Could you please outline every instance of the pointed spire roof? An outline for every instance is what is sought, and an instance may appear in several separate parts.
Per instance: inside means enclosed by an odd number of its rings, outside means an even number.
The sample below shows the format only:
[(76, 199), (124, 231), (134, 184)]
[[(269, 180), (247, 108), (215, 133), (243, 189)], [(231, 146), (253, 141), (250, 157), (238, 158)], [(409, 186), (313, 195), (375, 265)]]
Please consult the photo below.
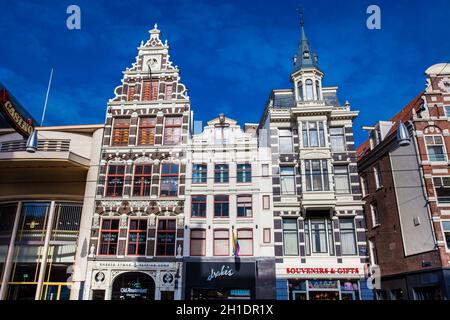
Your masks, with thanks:
[(317, 55), (311, 52), (309, 41), (307, 37), (304, 29), (304, 25), (303, 14), (301, 14), (300, 27), (301, 25), (301, 36), (300, 41), (298, 46), (298, 50), (297, 54), (294, 59), (294, 72), (299, 70), (303, 68), (317, 68)]

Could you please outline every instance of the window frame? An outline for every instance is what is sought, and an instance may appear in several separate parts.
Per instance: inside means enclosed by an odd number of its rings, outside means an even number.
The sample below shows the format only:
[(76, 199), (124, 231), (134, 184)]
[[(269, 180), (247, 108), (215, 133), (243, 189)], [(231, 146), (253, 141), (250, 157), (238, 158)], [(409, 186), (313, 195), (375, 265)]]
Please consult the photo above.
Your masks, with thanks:
[(236, 173), (237, 171), (236, 182), (239, 183), (251, 183), (252, 181), (252, 165), (249, 163), (238, 163), (236, 166)]
[[(326, 192), (330, 191), (329, 175), (330, 175), (328, 167), (328, 160), (322, 159), (311, 159), (309, 160), (305, 160), (305, 176), (306, 192)], [(313, 162), (319, 162), (320, 168), (321, 188), (316, 190), (314, 183), (314, 176), (318, 176), (315, 173), (314, 175)], [(308, 181), (310, 187), (308, 189)]]
[[(313, 120), (309, 121), (301, 121), (302, 129), (302, 143), (304, 148), (323, 148), (327, 146), (327, 142), (325, 138), (325, 128), (326, 126), (323, 121), (319, 120)], [(317, 146), (311, 144), (311, 137), (314, 135), (317, 140)], [(312, 124), (316, 127), (311, 130), (310, 124)]]
[[(283, 246), (283, 256), (289, 257), (298, 256), (300, 255), (299, 240), (299, 234), (298, 219), (296, 218), (283, 218), (282, 221), (282, 234), (283, 240), (282, 238)], [(295, 240), (296, 246), (295, 245), (296, 250), (296, 254), (286, 254), (286, 244), (285, 246), (286, 240), (285, 242), (286, 236), (285, 238), (286, 233), (291, 235), (295, 234), (296, 242)], [(295, 229), (289, 229), (285, 228), (285, 222), (288, 222), (286, 221), (291, 221), (292, 225), (293, 225), (295, 221)]]
[[(126, 172), (126, 165), (124, 164), (108, 164), (106, 177), (104, 195), (105, 197), (109, 197), (116, 198), (123, 197), (124, 193), (125, 178)], [(109, 189), (110, 189), (109, 184), (109, 182), (110, 178), (114, 178), (119, 179), (117, 178), (122, 178), (122, 185), (120, 194), (110, 194)], [(119, 167), (123, 167), (123, 173), (119, 174), (117, 172), (117, 168)], [(110, 173), (111, 166), (116, 168), (115, 173)], [(114, 186), (114, 192), (117, 188), (117, 182)]]
[[(160, 176), (160, 187), (159, 194), (160, 192), (160, 197), (169, 197), (167, 198), (173, 197), (177, 197), (179, 193), (179, 178), (180, 174), (179, 169), (180, 171), (180, 167), (178, 164), (172, 163), (162, 163), (160, 169), (161, 167)], [(176, 190), (176, 194), (172, 195), (171, 194), (165, 195), (163, 194), (163, 190), (167, 190), (166, 189), (165, 185), (163, 189), (163, 180), (169, 178), (169, 181), (176, 177), (176, 183), (177, 185)], [(163, 169), (166, 165), (171, 167), (171, 168), (175, 166), (177, 167), (177, 173), (163, 173), (164, 171)], [(169, 185), (169, 189), (167, 189), (170, 194), (170, 182)], [(169, 170), (170, 172), (173, 170)]]
[[(156, 132), (156, 126), (157, 120), (155, 116), (147, 116), (143, 117), (139, 117), (138, 136), (138, 138), (136, 144), (139, 146), (154, 146), (155, 144)], [(142, 143), (142, 138), (144, 129), (149, 131), (145, 133), (148, 137), (148, 141), (151, 141), (148, 143)], [(147, 119), (153, 120), (146, 123), (142, 123)]]
[[(136, 197), (147, 197), (151, 195), (152, 180), (153, 166), (152, 164), (135, 164), (133, 171), (132, 194)], [(140, 190), (138, 194), (136, 194), (136, 178), (138, 177), (142, 179), (140, 183), (138, 188)], [(149, 183), (148, 190), (148, 194), (146, 194), (147, 188), (145, 185), (145, 178), (148, 178)], [(142, 173), (136, 173), (136, 169), (142, 167)], [(150, 167), (150, 173), (145, 173), (145, 169), (146, 167)]]
[[(223, 228), (215, 228), (217, 229), (213, 229), (213, 256), (229, 256), (230, 254), (230, 233), (229, 229)], [(216, 242), (217, 240), (222, 241), (226, 241), (227, 243), (227, 253), (225, 254), (217, 254), (216, 251)], [(216, 236), (216, 232), (227, 232), (228, 237), (220, 237)]]
[[(196, 219), (205, 219), (207, 216), (207, 196), (205, 195), (191, 195), (191, 218)], [(195, 215), (193, 214), (194, 210), (193, 211), (194, 206), (195, 205), (199, 208), (201, 208), (202, 205), (204, 205), (204, 215)], [(196, 199), (201, 198), (205, 201), (200, 201)], [(193, 200), (195, 199), (196, 201)]]
[[(358, 255), (358, 242), (356, 228), (355, 218), (353, 217), (341, 217), (343, 218), (339, 218), (339, 231), (341, 243), (341, 255), (344, 256), (353, 256)], [(350, 229), (352, 232), (353, 237), (354, 253), (344, 253), (344, 248), (342, 244), (342, 238), (343, 240), (342, 234), (343, 234), (342, 230), (348, 232)], [(341, 223), (344, 220), (353, 222), (352, 223), (352, 229), (347, 228), (342, 228)]]
[[(450, 206), (450, 195), (448, 201), (439, 200), (438, 192), (438, 188), (450, 189), (450, 181), (449, 182), (448, 186), (445, 186), (444, 182), (444, 178), (446, 180), (450, 180), (450, 179), (450, 176), (433, 176), (432, 178), (432, 182), (435, 194), (437, 204), (440, 205), (445, 205)], [(436, 179), (438, 179), (440, 180), (439, 185), (436, 183)]]
[(159, 90), (159, 80), (157, 79), (146, 79), (142, 81), (141, 97), (142, 97), (141, 101), (154, 101), (158, 100)]
[(381, 225), (380, 218), (380, 213), (378, 207), (378, 205), (376, 201), (374, 201), (369, 204), (370, 208), (371, 219), (372, 225), (372, 229), (380, 226)]
[(383, 187), (383, 180), (381, 168), (380, 163), (376, 163), (373, 167), (375, 182), (376, 188), (377, 190)]
[[(224, 218), (226, 219), (230, 217), (230, 211), (229, 213), (230, 208), (229, 203), (230, 205), (229, 196), (230, 195), (215, 194), (214, 197), (214, 201), (213, 212), (214, 210), (213, 217), (216, 218)], [(218, 215), (216, 209), (216, 204), (220, 204), (220, 215)], [(224, 209), (224, 205), (228, 206), (227, 207), (227, 215), (223, 215)], [(220, 197), (226, 197), (226, 200), (222, 200), (218, 199)]]
[[(120, 225), (120, 219), (107, 217), (108, 218), (102, 218), (101, 221), (98, 243), (97, 254), (99, 256), (117, 256), (118, 254), (119, 243)], [(111, 241), (109, 240), (108, 239), (107, 248), (107, 253), (102, 253), (102, 247), (104, 243), (103, 244), (102, 234), (107, 233), (111, 236), (114, 232), (117, 236), (117, 240), (115, 244), (115, 252), (113, 253), (109, 253), (110, 252)], [(118, 223), (117, 224), (117, 229), (112, 229), (112, 225), (113, 221)], [(109, 228), (105, 229), (104, 226), (105, 221), (109, 221)]]
[[(330, 142), (330, 147), (332, 152), (335, 153), (343, 153), (347, 152), (346, 137), (345, 130), (345, 126), (339, 126), (341, 127), (335, 126), (337, 127), (331, 127), (329, 128)], [(340, 137), (342, 138), (343, 150), (335, 150), (333, 141), (333, 137)], [(333, 129), (342, 129), (342, 134), (337, 134), (333, 133)]]
[[(270, 244), (272, 242), (271, 239), (272, 238), (271, 233), (271, 228), (263, 228), (263, 244)], [(268, 240), (266, 237), (266, 231), (268, 234)]]
[[(207, 183), (208, 173), (208, 167), (206, 163), (194, 163), (192, 166), (192, 184), (205, 184)], [(204, 167), (205, 170), (197, 170), (199, 169), (195, 167)], [(196, 174), (198, 174), (199, 181), (196, 180)], [(204, 177), (203, 175), (204, 173)]]
[[(296, 171), (296, 167), (292, 165), (284, 165), (279, 167), (280, 173), (280, 194), (284, 196), (296, 195), (297, 194), (296, 190), (297, 186), (296, 179), (297, 172)], [(282, 182), (287, 179), (292, 180), (293, 184), (293, 192), (286, 192), (289, 190), (284, 190), (283, 185), (286, 185)], [(283, 169), (284, 169), (287, 168), (292, 169), (292, 174), (283, 174)]]
[[(241, 251), (240, 249), (239, 256), (253, 256), (254, 254), (254, 236), (253, 229), (251, 228), (238, 228), (236, 232), (237, 237), (238, 241), (240, 241), (242, 244), (242, 240), (251, 240), (251, 245), (252, 251), (251, 249), (251, 254), (242, 254), (242, 245), (240, 245)], [(251, 238), (246, 237), (244, 238), (240, 237), (239, 233), (243, 231), (246, 232), (251, 232)]]
[[(329, 218), (325, 217), (307, 217), (304, 221), (305, 230), (308, 230), (308, 235), (305, 234), (305, 256), (336, 256), (336, 245), (334, 237), (334, 231), (333, 220)], [(313, 246), (313, 233), (318, 230), (311, 227), (311, 221), (314, 220), (322, 222), (324, 227), (323, 232), (325, 241), (325, 245), (326, 251), (316, 252)], [(306, 237), (308, 237), (308, 241), (309, 249), (307, 246)]]
[[(225, 184), (229, 183), (230, 177), (229, 178), (229, 173), (230, 169), (229, 168), (229, 164), (223, 163), (216, 163), (218, 164), (214, 164), (214, 183), (221, 184)], [(219, 179), (216, 178), (220, 177), (219, 178)], [(218, 168), (221, 167), (223, 168)]]
[[(432, 135), (428, 134), (424, 136), (425, 148), (426, 148), (427, 156), (428, 161), (433, 162), (446, 162), (448, 161), (448, 157), (446, 148), (445, 143), (445, 139), (443, 135), (441, 134), (436, 134)], [(442, 149), (442, 154), (445, 159), (440, 159), (432, 160), (430, 157), (429, 147), (441, 147)], [(432, 138), (433, 140), (433, 144), (429, 144), (427, 140), (427, 138)], [(436, 143), (436, 137), (438, 137), (441, 139), (441, 143)]]
[[(236, 215), (237, 219), (253, 218), (253, 195), (249, 194), (241, 194), (236, 196)], [(250, 205), (250, 215), (246, 215), (242, 216), (239, 215), (239, 208), (244, 208), (246, 214), (248, 210), (248, 205)], [(245, 198), (250, 198), (250, 200), (245, 202), (239, 200)], [(243, 206), (241, 205), (244, 204)]]
[[(131, 123), (131, 118), (129, 117), (116, 117), (118, 118), (113, 118), (113, 120), (110, 141), (110, 146), (117, 147), (129, 146), (130, 131)], [(124, 120), (128, 122), (126, 123), (118, 124), (119, 119), (120, 120)], [(120, 132), (118, 134), (119, 136), (117, 141), (115, 140), (116, 132)]]
[[(148, 226), (147, 219), (141, 218), (134, 218), (134, 217), (129, 219), (128, 226), (127, 234), (126, 251), (126, 255), (129, 256), (146, 256), (147, 243), (148, 233)], [(139, 240), (139, 236), (141, 233), (145, 233), (145, 239), (143, 244), (144, 248), (144, 254), (140, 254), (138, 253), (139, 249), (139, 245), (143, 245), (142, 244)], [(137, 233), (137, 238), (136, 236), (137, 241), (135, 242), (130, 242), (130, 234), (132, 233)], [(138, 229), (131, 229), (131, 225), (132, 221), (137, 221)], [(135, 245), (136, 246), (135, 251), (135, 253), (130, 253), (130, 243)], [(140, 228), (140, 224), (141, 222), (145, 222), (145, 230)]]
[[(182, 143), (182, 132), (183, 120), (183, 116), (179, 115), (169, 115), (164, 117), (164, 126), (162, 144), (171, 146), (178, 145)], [(169, 138), (168, 130), (173, 130), (172, 135), (172, 140), (168, 140)], [(179, 129), (179, 135), (177, 136), (176, 133), (176, 129)], [(174, 122), (177, 120), (181, 121), (178, 123)], [(178, 137), (176, 142), (174, 138), (174, 137)], [(167, 123), (171, 121), (173, 121), (173, 123)]]
[[(450, 250), (450, 219), (444, 219), (442, 220), (441, 221), (441, 228), (443, 236), (443, 240), (445, 243), (445, 247), (447, 252), (449, 252)], [(447, 224), (448, 222), (448, 231), (445, 230), (447, 230), (445, 226), (444, 228), (444, 223)], [(449, 238), (447, 239), (447, 233)]]
[[(157, 224), (156, 236), (155, 243), (155, 256), (159, 257), (176, 256), (177, 231), (176, 220), (177, 219), (166, 218), (162, 218), (164, 219), (158, 219)], [(159, 240), (159, 236), (160, 232), (162, 232), (166, 234), (173, 234), (174, 236), (174, 241), (173, 246), (174, 254), (170, 255), (164, 254), (158, 254), (159, 244), (160, 246)], [(169, 224), (169, 220), (174, 222), (174, 229), (164, 229), (160, 229), (160, 222), (162, 221), (166, 221), (166, 228)], [(165, 253), (167, 253), (167, 249), (168, 245), (164, 243)]]
[[(347, 164), (334, 164), (333, 167), (333, 172), (335, 183), (335, 192), (338, 194), (351, 194), (352, 192), (351, 187), (351, 183), (349, 165)], [(345, 176), (347, 184), (347, 189), (344, 191), (338, 190), (336, 181), (337, 181), (336, 177), (342, 177), (345, 175), (342, 173), (336, 173), (336, 167), (345, 168), (346, 170)]]
[[(205, 256), (206, 254), (206, 242), (207, 234), (206, 236), (207, 230), (204, 228), (194, 228), (190, 229), (190, 238), (189, 255), (192, 256)], [(192, 241), (195, 240), (203, 242), (202, 247), (203, 247), (203, 251), (202, 254), (193, 254), (192, 251)], [(194, 231), (197, 232), (203, 232), (205, 236), (201, 237), (197, 237), (193, 238), (192, 234)]]
[[(279, 151), (280, 154), (290, 154), (294, 153), (293, 134), (293, 130), (290, 128), (279, 128), (278, 131)], [(288, 146), (283, 142), (287, 142), (288, 139), (289, 141), (289, 148), (285, 147)], [(285, 134), (288, 132), (290, 134)]]

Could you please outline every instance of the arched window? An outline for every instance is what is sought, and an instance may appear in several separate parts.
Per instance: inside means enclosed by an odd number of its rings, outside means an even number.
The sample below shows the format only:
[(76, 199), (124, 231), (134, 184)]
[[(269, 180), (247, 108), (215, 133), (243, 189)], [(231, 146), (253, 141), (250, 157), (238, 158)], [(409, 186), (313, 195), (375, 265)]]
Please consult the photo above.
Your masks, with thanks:
[(314, 100), (313, 87), (313, 81), (311, 79), (307, 79), (305, 83), (306, 87), (306, 100), (309, 101)]
[(303, 100), (303, 86), (301, 81), (300, 82), (299, 81), (297, 86), (298, 92), (298, 98), (299, 100)]
[(319, 81), (316, 81), (316, 99), (319, 100), (320, 100), (321, 95), (320, 94), (320, 86)]

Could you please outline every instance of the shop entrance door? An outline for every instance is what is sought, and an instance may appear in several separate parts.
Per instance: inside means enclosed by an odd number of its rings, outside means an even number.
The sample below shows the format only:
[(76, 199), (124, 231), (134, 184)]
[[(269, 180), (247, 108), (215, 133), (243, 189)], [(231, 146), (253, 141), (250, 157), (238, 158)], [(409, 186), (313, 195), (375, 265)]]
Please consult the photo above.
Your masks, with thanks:
[(292, 290), (292, 298), (293, 300), (302, 301), (307, 300), (306, 292), (302, 291), (298, 291), (294, 290), (293, 292)]
[(128, 272), (120, 275), (115, 279), (112, 288), (112, 293), (111, 300), (154, 300), (155, 289), (155, 285), (154, 281), (151, 276), (141, 272)]

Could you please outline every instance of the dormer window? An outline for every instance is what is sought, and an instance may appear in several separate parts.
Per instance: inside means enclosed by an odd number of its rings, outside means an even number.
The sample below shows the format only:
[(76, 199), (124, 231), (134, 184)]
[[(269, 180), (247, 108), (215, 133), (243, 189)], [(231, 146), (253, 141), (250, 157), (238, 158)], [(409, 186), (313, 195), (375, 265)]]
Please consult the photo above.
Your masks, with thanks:
[(303, 58), (308, 59), (309, 59), (310, 55), (309, 51), (304, 51), (303, 54)]
[(309, 79), (305, 81), (306, 91), (306, 99), (307, 101), (311, 101), (314, 100), (313, 83), (314, 82), (310, 79)]

